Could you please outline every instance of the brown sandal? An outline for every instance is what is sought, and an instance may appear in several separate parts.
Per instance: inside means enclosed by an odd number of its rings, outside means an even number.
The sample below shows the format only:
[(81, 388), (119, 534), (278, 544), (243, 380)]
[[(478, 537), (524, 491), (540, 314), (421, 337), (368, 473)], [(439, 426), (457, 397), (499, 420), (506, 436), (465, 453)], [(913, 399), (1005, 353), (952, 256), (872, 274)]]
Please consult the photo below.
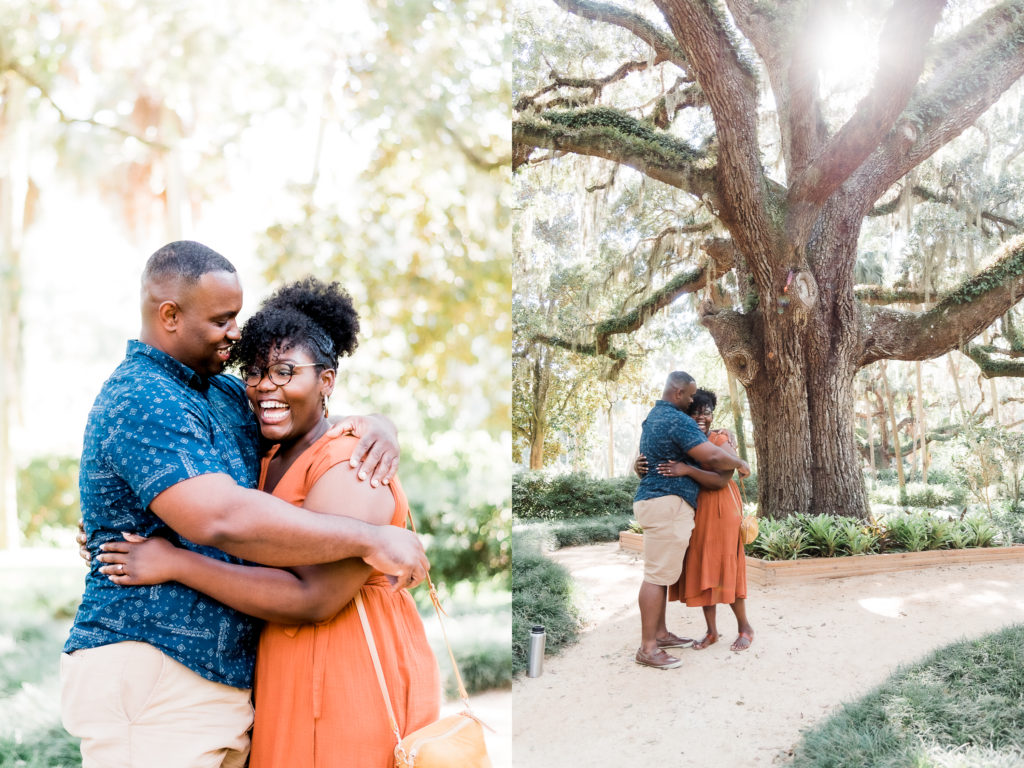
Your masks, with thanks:
[[(734, 652), (741, 652), (747, 650), (751, 646), (753, 639), (753, 632), (740, 632), (736, 640), (730, 647), (730, 650)], [(747, 642), (745, 646), (737, 647), (737, 646), (743, 638), (746, 638)]]
[(717, 642), (720, 637), (716, 634), (706, 633), (704, 637), (699, 641), (695, 642), (692, 647), (695, 650), (702, 650)]

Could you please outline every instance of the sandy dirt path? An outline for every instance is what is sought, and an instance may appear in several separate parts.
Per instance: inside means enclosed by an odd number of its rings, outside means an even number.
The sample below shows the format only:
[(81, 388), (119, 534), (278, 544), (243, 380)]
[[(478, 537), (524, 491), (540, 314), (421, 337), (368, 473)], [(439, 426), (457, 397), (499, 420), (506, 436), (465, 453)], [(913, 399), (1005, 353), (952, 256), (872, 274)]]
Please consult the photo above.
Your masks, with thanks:
[[(900, 573), (771, 586), (749, 585), (748, 614), (757, 634), (752, 648), (741, 654), (728, 650), (735, 635), (735, 621), (727, 606), (718, 607), (719, 642), (704, 651), (679, 650), (684, 666), (667, 672), (638, 666), (632, 658), (639, 641), (639, 613), (635, 602), (643, 568), (638, 558), (611, 543), (563, 549), (551, 555), (573, 572), (588, 624), (579, 644), (546, 661), (542, 677), (518, 679), (513, 688), (513, 761), (516, 768), (561, 768), (580, 764), (596, 768), (642, 765), (747, 766), (781, 766), (803, 730), (822, 719), (840, 703), (858, 697), (883, 681), (898, 665), (913, 662), (939, 646), (1024, 621), (1024, 567), (1018, 564), (943, 566)], [(699, 638), (705, 630), (701, 611), (673, 602), (668, 609), (668, 628), (680, 635)]]

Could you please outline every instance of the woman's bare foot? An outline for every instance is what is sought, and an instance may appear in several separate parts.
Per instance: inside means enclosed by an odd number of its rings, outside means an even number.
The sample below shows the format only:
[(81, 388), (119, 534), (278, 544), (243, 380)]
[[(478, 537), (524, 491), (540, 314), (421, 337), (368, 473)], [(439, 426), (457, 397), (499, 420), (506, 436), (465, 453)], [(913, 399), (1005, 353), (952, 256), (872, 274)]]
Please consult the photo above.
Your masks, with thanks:
[(694, 643), (692, 647), (695, 650), (702, 650), (717, 642), (720, 636), (716, 633), (707, 632), (702, 639)]
[(730, 650), (737, 652), (743, 651), (748, 649), (752, 643), (753, 637), (753, 630), (749, 631), (741, 631), (738, 637), (730, 647)]

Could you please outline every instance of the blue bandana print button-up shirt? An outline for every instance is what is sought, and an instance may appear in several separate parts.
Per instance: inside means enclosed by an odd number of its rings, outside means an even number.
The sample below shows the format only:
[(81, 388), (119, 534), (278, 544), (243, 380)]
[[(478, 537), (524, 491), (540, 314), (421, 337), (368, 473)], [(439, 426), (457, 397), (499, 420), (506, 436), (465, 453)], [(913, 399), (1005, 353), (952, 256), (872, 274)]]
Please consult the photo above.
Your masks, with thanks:
[(648, 464), (648, 471), (639, 484), (634, 500), (639, 501), (669, 495), (679, 496), (696, 509), (699, 486), (691, 477), (665, 477), (658, 474), (657, 467), (660, 463), (671, 460), (681, 460), (696, 467), (697, 463), (687, 456), (687, 451), (708, 440), (691, 417), (664, 400), (658, 400), (643, 423), (640, 441), (639, 452), (646, 456)]
[(155, 497), (178, 482), (209, 473), (226, 473), (245, 488), (257, 487), (259, 454), (257, 426), (247, 406), (244, 385), (235, 377), (220, 375), (205, 379), (170, 356), (142, 342), (129, 341), (126, 358), (104, 384), (90, 412), (86, 428), (80, 470), (81, 505), (92, 561), (80, 607), (64, 650), (68, 652), (125, 641), (147, 642), (207, 679), (240, 688), (251, 688), (259, 622), (177, 582), (139, 587), (118, 586), (98, 571), (101, 543), (121, 538), (121, 531), (164, 536), (176, 545), (225, 561), (243, 562), (214, 548), (197, 545), (181, 538), (147, 508)]

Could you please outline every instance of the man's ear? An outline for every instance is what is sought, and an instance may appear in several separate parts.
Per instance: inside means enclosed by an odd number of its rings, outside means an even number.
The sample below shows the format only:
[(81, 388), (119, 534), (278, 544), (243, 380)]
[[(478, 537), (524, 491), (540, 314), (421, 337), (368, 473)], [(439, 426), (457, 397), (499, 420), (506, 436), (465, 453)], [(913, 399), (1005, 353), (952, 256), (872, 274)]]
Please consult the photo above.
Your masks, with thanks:
[(174, 301), (168, 300), (163, 302), (159, 305), (157, 313), (160, 324), (166, 331), (171, 332), (176, 330), (180, 322), (181, 309)]

